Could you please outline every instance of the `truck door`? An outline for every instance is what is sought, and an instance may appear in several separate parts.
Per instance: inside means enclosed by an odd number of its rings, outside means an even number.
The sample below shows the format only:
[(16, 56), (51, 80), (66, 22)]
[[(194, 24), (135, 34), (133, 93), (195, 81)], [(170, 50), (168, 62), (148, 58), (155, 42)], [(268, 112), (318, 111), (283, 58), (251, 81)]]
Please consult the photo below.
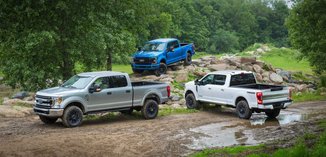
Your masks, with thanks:
[[(179, 44), (177, 40), (173, 41), (172, 41), (167, 44), (167, 64), (170, 64), (178, 61), (179, 57), (179, 53), (177, 52), (180, 52)], [(172, 51), (171, 49), (172, 47)]]
[(201, 82), (199, 86), (198, 87), (198, 91), (199, 99), (203, 101), (213, 102), (216, 103), (220, 104), (224, 104), (223, 100), (222, 100), (224, 95), (222, 90), (225, 83), (226, 77), (225, 75), (221, 75), (211, 74), (209, 75), (208, 75), (199, 82)]
[(91, 111), (105, 109), (108, 105), (108, 104), (110, 97), (109, 98), (107, 94), (108, 86), (108, 77), (99, 77), (101, 78), (97, 78), (92, 84), (92, 88), (99, 87), (95, 92), (89, 94), (88, 105), (89, 110)]
[(108, 106), (111, 108), (118, 108), (131, 107), (132, 105), (132, 88), (130, 84), (128, 87), (128, 84), (126, 76), (122, 75), (118, 75), (114, 76), (110, 76), (109, 79), (109, 85), (108, 92), (111, 99), (109, 101)]

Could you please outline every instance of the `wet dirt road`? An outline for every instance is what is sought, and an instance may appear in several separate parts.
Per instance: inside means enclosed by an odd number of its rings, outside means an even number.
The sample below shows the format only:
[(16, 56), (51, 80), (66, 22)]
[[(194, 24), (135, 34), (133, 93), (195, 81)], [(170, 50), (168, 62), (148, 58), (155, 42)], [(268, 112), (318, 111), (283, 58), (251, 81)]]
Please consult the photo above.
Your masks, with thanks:
[(320, 119), (325, 119), (326, 115), (326, 102), (311, 102), (307, 103), (294, 104), (287, 109), (282, 111), (278, 119), (267, 119), (263, 113), (253, 115), (251, 120), (239, 120), (233, 110), (228, 108), (220, 110), (216, 109), (206, 110), (196, 113), (165, 116), (152, 120), (144, 120), (138, 116), (132, 116), (118, 115), (109, 119), (101, 120), (92, 120), (84, 121), (82, 126), (75, 128), (64, 128), (60, 122), (53, 125), (45, 125), (39, 120), (37, 116), (32, 116), (25, 118), (0, 118), (0, 156), (186, 156), (194, 152), (205, 148), (229, 146), (234, 145), (252, 145), (277, 140), (287, 141), (283, 146), (291, 143), (295, 137), (302, 135), (307, 131), (312, 132), (319, 131), (314, 122)]

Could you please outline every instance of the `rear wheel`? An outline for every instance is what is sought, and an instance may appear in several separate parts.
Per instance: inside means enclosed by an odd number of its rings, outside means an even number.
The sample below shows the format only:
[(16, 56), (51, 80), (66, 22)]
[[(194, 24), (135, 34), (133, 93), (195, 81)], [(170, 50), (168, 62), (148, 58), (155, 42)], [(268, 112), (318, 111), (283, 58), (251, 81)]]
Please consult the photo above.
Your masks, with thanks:
[(146, 100), (145, 103), (142, 108), (141, 111), (142, 114), (145, 119), (152, 119), (156, 118), (156, 117), (158, 113), (159, 108), (158, 103), (154, 100), (148, 99), (150, 100)]
[(189, 94), (187, 94), (186, 97), (186, 105), (188, 109), (200, 109), (201, 107), (201, 106), (200, 102), (196, 101), (195, 96), (191, 93)]
[(192, 57), (191, 53), (188, 52), (185, 60), (184, 59), (184, 64), (185, 66), (190, 65), (191, 65), (192, 61)]
[(52, 124), (56, 122), (58, 118), (55, 118), (43, 116), (39, 115), (40, 120), (44, 123), (47, 124)]
[(155, 75), (158, 76), (159, 76), (166, 73), (167, 69), (167, 65), (164, 63), (160, 63), (159, 67), (156, 71), (155, 69)]
[(280, 110), (282, 109), (272, 109), (274, 110), (269, 110), (265, 111), (265, 113), (268, 117), (269, 118), (275, 118), (280, 114)]
[(83, 113), (81, 109), (79, 107), (75, 106), (69, 106), (69, 107), (65, 109), (62, 119), (63, 124), (67, 127), (74, 127), (78, 126), (82, 123), (83, 117)]
[(252, 113), (246, 100), (242, 100), (238, 102), (236, 106), (236, 111), (238, 115), (239, 118), (244, 119), (249, 119), (251, 117)]

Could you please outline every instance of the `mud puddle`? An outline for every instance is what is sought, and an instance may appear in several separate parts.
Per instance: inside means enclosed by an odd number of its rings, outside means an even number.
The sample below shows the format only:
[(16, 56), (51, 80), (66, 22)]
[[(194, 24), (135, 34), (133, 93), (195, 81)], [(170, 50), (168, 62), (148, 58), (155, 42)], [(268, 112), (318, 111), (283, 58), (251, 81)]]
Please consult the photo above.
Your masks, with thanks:
[[(284, 111), (276, 118), (272, 119), (268, 118), (265, 114), (254, 114), (252, 118), (253, 119), (240, 121), (231, 121), (227, 122), (213, 123), (189, 129), (190, 133), (192, 133), (196, 136), (188, 136), (192, 143), (184, 145), (188, 148), (195, 150), (201, 150), (207, 148), (218, 147), (222, 147), (236, 145), (256, 145), (265, 142), (266, 139), (255, 139), (255, 131), (258, 129), (267, 129), (285, 126), (287, 125), (306, 120), (309, 118), (309, 114), (303, 114), (291, 111)], [(184, 133), (177, 136), (184, 136)]]

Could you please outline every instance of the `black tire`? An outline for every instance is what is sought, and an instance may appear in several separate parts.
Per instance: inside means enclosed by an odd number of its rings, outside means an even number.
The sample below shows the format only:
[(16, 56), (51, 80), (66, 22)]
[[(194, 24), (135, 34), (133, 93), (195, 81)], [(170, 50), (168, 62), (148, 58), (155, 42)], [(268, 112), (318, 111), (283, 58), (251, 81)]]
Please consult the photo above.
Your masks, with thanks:
[(132, 69), (133, 73), (140, 74), (144, 72), (144, 70), (140, 70)]
[(160, 63), (159, 67), (156, 71), (155, 69), (155, 75), (158, 76), (159, 76), (166, 73), (167, 69), (167, 65), (164, 63)]
[(250, 109), (248, 104), (246, 100), (242, 100), (238, 102), (236, 106), (236, 111), (238, 115), (239, 118), (244, 119), (249, 119), (251, 117), (252, 113), (251, 109)]
[(81, 125), (83, 118), (83, 113), (81, 109), (79, 107), (75, 106), (69, 106), (69, 107), (65, 109), (62, 119), (63, 124), (67, 127), (75, 127)]
[(269, 117), (267, 118), (272, 118), (270, 119), (275, 118), (280, 114), (280, 110), (282, 109), (272, 109), (274, 110), (269, 110), (265, 111), (265, 114)]
[(54, 124), (57, 120), (59, 118), (48, 117), (40, 115), (39, 116), (40, 119), (43, 123), (48, 124)]
[(184, 65), (186, 66), (191, 65), (192, 61), (192, 57), (191, 53), (188, 52), (185, 60), (184, 61)]
[(156, 118), (156, 117), (158, 114), (159, 108), (158, 103), (154, 100), (148, 99), (150, 100), (146, 100), (145, 103), (142, 108), (141, 111), (142, 114), (145, 119), (152, 119)]
[(125, 110), (120, 111), (120, 113), (127, 115), (131, 115), (133, 112), (133, 108), (129, 108), (131, 109)]
[(187, 94), (185, 100), (186, 98), (186, 105), (188, 109), (200, 109), (201, 107), (201, 106), (200, 102), (196, 101), (195, 96), (191, 93), (189, 94)]

